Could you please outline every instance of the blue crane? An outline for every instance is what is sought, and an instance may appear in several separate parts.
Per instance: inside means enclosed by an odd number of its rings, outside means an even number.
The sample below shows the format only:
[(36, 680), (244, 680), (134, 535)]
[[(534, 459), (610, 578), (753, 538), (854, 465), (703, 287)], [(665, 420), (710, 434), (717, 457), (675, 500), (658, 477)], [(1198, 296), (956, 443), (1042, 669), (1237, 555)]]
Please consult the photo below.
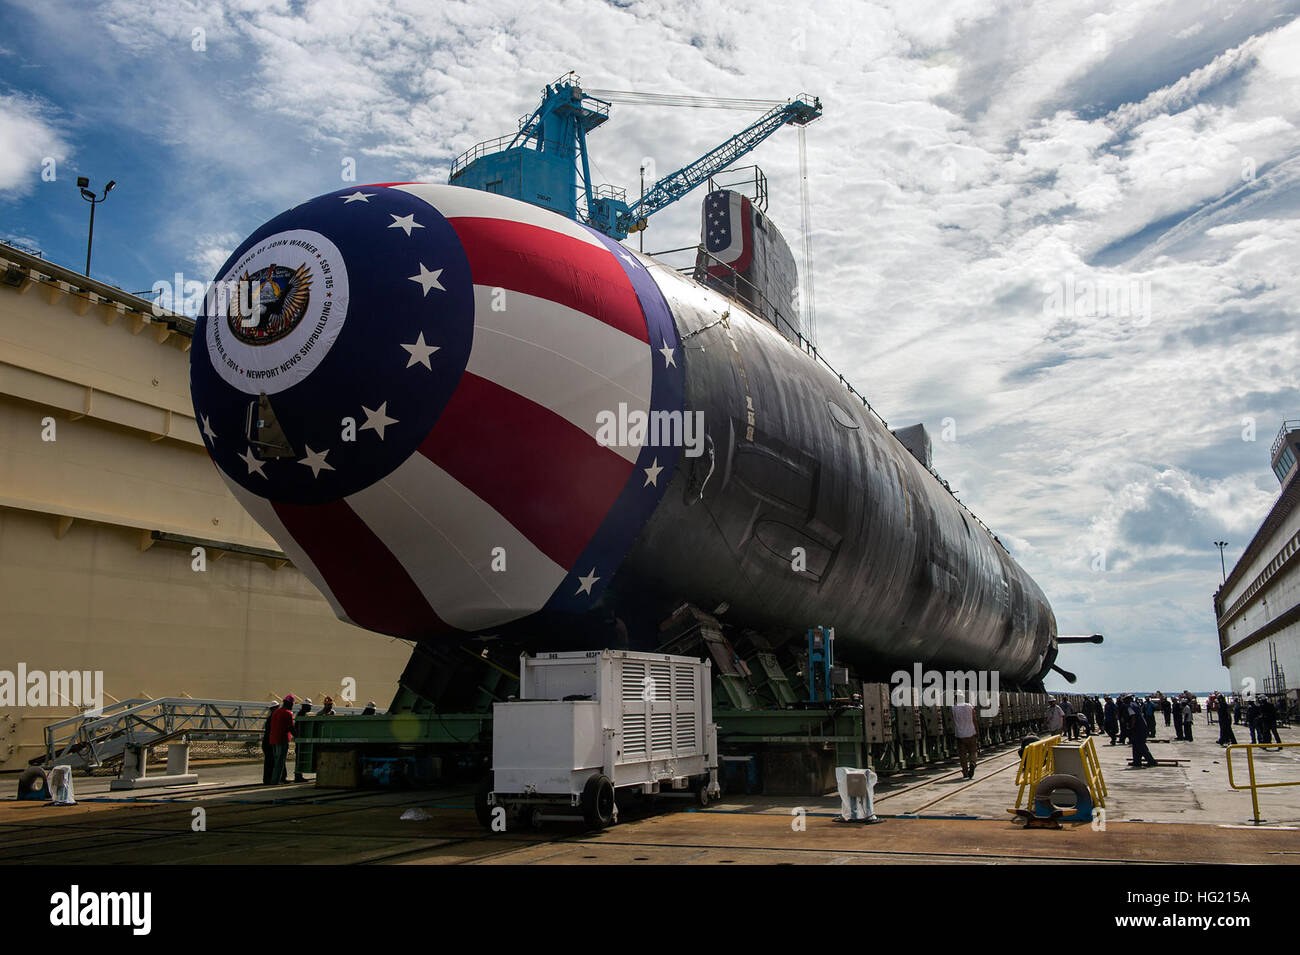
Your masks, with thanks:
[(628, 204), (625, 190), (608, 185), (592, 186), (586, 135), (607, 121), (614, 93), (603, 99), (583, 90), (572, 72), (547, 85), (537, 110), (519, 119), (517, 132), (477, 144), (453, 162), (449, 183), (515, 197), (586, 223), (617, 240), (645, 228), (649, 217), (738, 160), (785, 124), (804, 126), (822, 115), (820, 99), (803, 95), (786, 102), (657, 96), (653, 94), (626, 94), (625, 101), (696, 106), (717, 106), (766, 110), (755, 122), (687, 165), (652, 184), (636, 202)]

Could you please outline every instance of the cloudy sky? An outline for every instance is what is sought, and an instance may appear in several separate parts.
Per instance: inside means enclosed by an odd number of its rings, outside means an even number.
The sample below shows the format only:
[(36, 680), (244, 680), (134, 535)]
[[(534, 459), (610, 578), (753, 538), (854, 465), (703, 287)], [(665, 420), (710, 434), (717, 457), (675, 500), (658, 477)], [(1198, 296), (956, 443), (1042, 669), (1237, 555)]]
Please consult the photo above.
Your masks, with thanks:
[[(1106, 645), (1065, 649), (1061, 660), (1089, 689), (1225, 687), (1210, 601), (1220, 575), (1215, 538), (1237, 557), (1277, 495), (1268, 449), (1283, 417), (1300, 417), (1297, 370), (1300, 208), (1300, 2), (1125, 2), (906, 0), (897, 3), (821, 2), (798, 19), (773, 0), (523, 3), (354, 0), (21, 2), (0, 2), (0, 237), (77, 269), (84, 263), (87, 209), (73, 184), (78, 174), (119, 185), (97, 214), (94, 276), (136, 292), (178, 273), (206, 282), (241, 238), (280, 210), (341, 186), (350, 159), (358, 181), (445, 180), (451, 159), (477, 141), (511, 131), (547, 82), (572, 69), (592, 88), (781, 99), (806, 91), (821, 96), (826, 113), (807, 133), (817, 332), (822, 350), (895, 426), (924, 420), (935, 439), (935, 466), (1046, 589), (1064, 633), (1106, 633)], [(597, 178), (636, 190), (640, 164), (668, 173), (745, 124), (747, 113), (620, 105), (592, 139)], [(772, 216), (798, 250), (801, 233), (796, 134), (785, 129), (752, 154), (770, 178)], [(657, 215), (645, 236), (647, 252), (695, 242), (699, 209), (694, 196)]]

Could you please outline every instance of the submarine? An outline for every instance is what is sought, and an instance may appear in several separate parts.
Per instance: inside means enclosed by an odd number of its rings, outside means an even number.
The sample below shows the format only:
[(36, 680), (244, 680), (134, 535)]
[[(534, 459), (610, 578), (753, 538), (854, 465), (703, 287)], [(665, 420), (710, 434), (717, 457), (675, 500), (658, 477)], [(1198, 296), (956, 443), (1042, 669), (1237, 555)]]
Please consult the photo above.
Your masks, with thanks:
[[(687, 603), (779, 645), (819, 625), (835, 627), (836, 658), (866, 675), (914, 665), (998, 672), (1003, 686), (1040, 690), (1059, 649), (1055, 618), (1043, 590), (933, 472), (924, 433), (893, 433), (781, 318), (779, 290), (794, 266), (770, 221), (725, 190), (709, 192), (702, 211), (701, 262), (688, 275), (579, 221), (515, 198), (451, 184), (384, 183), (349, 187), (310, 199), (264, 223), (238, 246), (217, 274), (197, 321), (191, 359), (191, 395), (205, 445), (224, 483), (347, 622), (425, 646), (499, 645), (534, 650), (659, 646), (662, 622)], [(761, 283), (735, 280), (767, 269)], [(718, 235), (722, 204), (731, 224)]]

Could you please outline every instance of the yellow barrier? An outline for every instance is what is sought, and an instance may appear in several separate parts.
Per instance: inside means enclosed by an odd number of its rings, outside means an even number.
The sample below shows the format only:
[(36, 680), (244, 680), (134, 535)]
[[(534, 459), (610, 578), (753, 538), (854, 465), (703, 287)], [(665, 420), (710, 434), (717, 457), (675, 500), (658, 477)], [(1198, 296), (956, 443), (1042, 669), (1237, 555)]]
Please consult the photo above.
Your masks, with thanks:
[(1027, 791), (1031, 801), (1039, 782), (1055, 772), (1053, 747), (1062, 740), (1060, 735), (1054, 735), (1027, 745), (1023, 752), (1015, 781), (1019, 788), (1016, 804), (1016, 809), (1020, 808)]
[(1095, 740), (1090, 736), (1081, 749), (1081, 756), (1085, 773), (1085, 781), (1091, 792), (1095, 806), (1105, 808), (1106, 804), (1105, 800), (1108, 792), (1101, 770), (1095, 747)]
[[(1040, 780), (1056, 773), (1054, 748), (1063, 738), (1058, 735), (1040, 740), (1025, 747), (1015, 781), (1019, 787), (1015, 808), (1020, 808), (1027, 794), (1031, 802)], [(1089, 737), (1080, 748), (1080, 755), (1084, 770), (1084, 782), (1088, 786), (1095, 806), (1105, 808), (1108, 791), (1101, 770), (1093, 739)]]
[[(1258, 789), (1300, 785), (1300, 780), (1288, 782), (1260, 783), (1256, 782), (1253, 755), (1254, 749), (1276, 748), (1280, 749), (1300, 747), (1300, 743), (1273, 744), (1265, 743), (1233, 744), (1226, 747), (1229, 782), (1230, 787), (1237, 790), (1251, 790), (1253, 809), (1253, 821), (1257, 826), (1263, 821), (1259, 815)], [(1231, 756), (1234, 749), (1246, 749), (1249, 781), (1248, 785), (1237, 785), (1234, 779)]]

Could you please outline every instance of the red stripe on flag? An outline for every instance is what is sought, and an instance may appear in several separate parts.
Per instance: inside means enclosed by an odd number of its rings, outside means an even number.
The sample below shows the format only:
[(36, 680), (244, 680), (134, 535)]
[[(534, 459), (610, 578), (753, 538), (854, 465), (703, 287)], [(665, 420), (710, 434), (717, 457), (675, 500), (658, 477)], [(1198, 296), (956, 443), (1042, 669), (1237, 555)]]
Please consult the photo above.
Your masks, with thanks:
[(360, 627), (412, 640), (451, 633), (452, 629), (439, 619), (404, 568), (345, 501), (336, 500), (324, 505), (304, 506), (272, 501), (275, 512), (294, 539), (307, 553), (350, 619)]
[(640, 303), (631, 282), (611, 251), (546, 228), (503, 219), (475, 217), (456, 217), (449, 220), (461, 240), (468, 257), (474, 284), (507, 289), (551, 300), (583, 312), (648, 344), (648, 334)]
[(634, 465), (553, 412), (467, 370), (419, 451), (492, 507), (562, 568), (570, 571), (621, 492)]

